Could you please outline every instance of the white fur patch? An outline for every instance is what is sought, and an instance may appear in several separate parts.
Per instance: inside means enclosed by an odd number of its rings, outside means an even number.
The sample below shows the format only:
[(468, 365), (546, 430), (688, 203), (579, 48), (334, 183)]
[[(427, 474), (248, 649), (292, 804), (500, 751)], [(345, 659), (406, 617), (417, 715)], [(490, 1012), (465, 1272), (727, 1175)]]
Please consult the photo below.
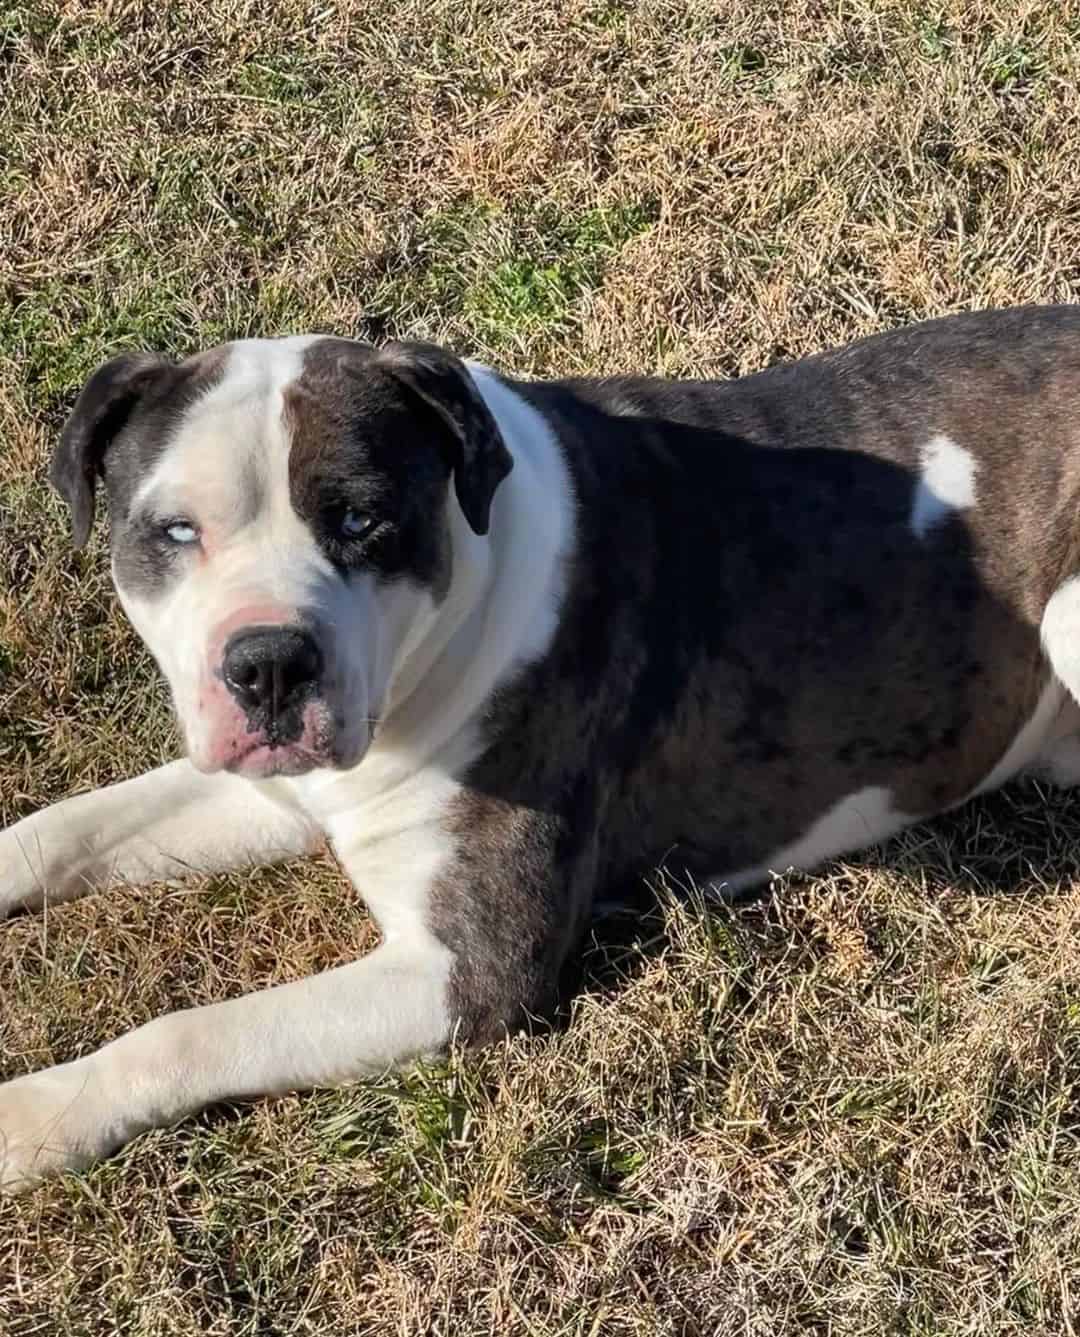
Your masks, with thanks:
[(1042, 752), (1026, 770), (1030, 776), (1058, 787), (1067, 788), (1080, 785), (1080, 735), (1074, 733), (1058, 740)]
[(1044, 611), (1040, 626), (1040, 635), (1045, 654), (1056, 676), (1076, 701), (1080, 704), (1080, 574), (1064, 582), (1052, 595)]
[(971, 453), (945, 435), (937, 435), (920, 451), (922, 474), (915, 488), (910, 521), (912, 531), (920, 540), (953, 512), (969, 508), (975, 503), (975, 486), (976, 462)]
[(1065, 691), (1055, 678), (1050, 678), (1043, 689), (1032, 715), (1022, 727), (1005, 753), (984, 780), (980, 782), (968, 797), (991, 791), (1004, 785), (1007, 781), (1036, 764), (1055, 735), (1054, 725), (1061, 713), (1065, 698)]
[(288, 458), (291, 441), (282, 416), (284, 390), (302, 374), (305, 350), (320, 336), (300, 336), (284, 338), (243, 340), (230, 344), (222, 377), (183, 413), (156, 467), (148, 473), (133, 498), (132, 509), (137, 510), (150, 496), (159, 500), (162, 506), (182, 514), (190, 506), (203, 520), (216, 519), (227, 525), (235, 512), (253, 504), (261, 511), (267, 495), (278, 498), (279, 521), (288, 509)]
[(733, 892), (790, 870), (807, 871), (838, 855), (879, 843), (917, 820), (916, 816), (903, 813), (893, 807), (891, 791), (883, 787), (867, 787), (843, 798), (812, 825), (803, 836), (769, 856), (761, 865), (713, 880), (722, 887)]
[(1080, 576), (1074, 576), (1060, 586), (1047, 603), (1040, 625), (1040, 639), (1052, 672), (1043, 688), (1033, 713), (989, 775), (973, 790), (973, 795), (993, 790), (1025, 771), (1062, 785), (1071, 785), (1080, 781), (1080, 746), (1075, 737), (1080, 721)]
[(1034, 716), (1026, 731), (1030, 733), (1037, 720), (1043, 725), (1038, 744), (1022, 762), (1024, 770), (1058, 785), (1070, 786), (1080, 783), (1080, 708), (1080, 576), (1073, 576), (1059, 587), (1050, 598), (1041, 619), (1040, 634), (1043, 649), (1054, 676), (1044, 691)]

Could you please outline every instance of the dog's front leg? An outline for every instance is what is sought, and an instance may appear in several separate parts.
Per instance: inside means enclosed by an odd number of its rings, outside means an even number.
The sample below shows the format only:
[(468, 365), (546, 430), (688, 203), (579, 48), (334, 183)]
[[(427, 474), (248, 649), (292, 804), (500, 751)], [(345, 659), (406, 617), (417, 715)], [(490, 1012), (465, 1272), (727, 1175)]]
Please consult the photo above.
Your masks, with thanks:
[(595, 867), (590, 843), (573, 844), (560, 823), (476, 799), (464, 834), (456, 838), (438, 813), (422, 824), (400, 821), (411, 800), (401, 791), (363, 823), (327, 821), (338, 856), (367, 898), (383, 933), (383, 944), (365, 959), (312, 978), (223, 1003), (165, 1016), (115, 1041), (90, 1056), (0, 1085), (0, 1187), (16, 1191), (48, 1173), (85, 1164), (117, 1148), (144, 1129), (170, 1124), (212, 1102), (339, 1084), (445, 1048), (456, 1030), (472, 1042), (490, 1039), (549, 1006), (559, 966), (580, 930)]
[(443, 1048), (450, 1037), (446, 1000), (447, 954), (432, 941), (386, 943), (364, 959), (317, 976), (222, 1003), (170, 1014), (149, 1023), (84, 1058), (0, 1085), (0, 1190), (19, 1191), (47, 1174), (84, 1165), (111, 1152), (145, 1129), (169, 1125), (213, 1102), (337, 1084)]
[(322, 832), (297, 806), (285, 786), (247, 780), (223, 773), (205, 775), (182, 759), (138, 778), (64, 800), (26, 818), (0, 834), (0, 920), (17, 908), (40, 908), (46, 897), (52, 902), (69, 900), (113, 882), (142, 883), (194, 873), (221, 871), (255, 862), (266, 863), (316, 849)]
[(384, 941), (369, 957), (320, 975), (229, 1001), (167, 1015), (117, 1039), (89, 1056), (0, 1085), (0, 1190), (17, 1191), (48, 1174), (86, 1164), (114, 1150), (145, 1129), (171, 1124), (213, 1102), (337, 1084), (444, 1047), (451, 1034), (447, 1003), (450, 953), (427, 927), (428, 879), (401, 880), (416, 835), (410, 826), (376, 842), (375, 854), (347, 823), (353, 838), (345, 841), (344, 866), (356, 882), (398, 892), (376, 906)]

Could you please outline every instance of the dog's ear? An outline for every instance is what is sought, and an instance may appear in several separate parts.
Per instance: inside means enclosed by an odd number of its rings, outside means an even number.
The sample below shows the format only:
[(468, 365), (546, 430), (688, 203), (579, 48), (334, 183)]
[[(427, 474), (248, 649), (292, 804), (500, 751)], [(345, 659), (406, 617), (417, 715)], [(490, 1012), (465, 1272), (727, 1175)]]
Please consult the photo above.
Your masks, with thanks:
[(491, 502), (498, 486), (514, 465), (496, 422), (462, 361), (439, 346), (416, 342), (390, 342), (378, 354), (378, 362), (434, 410), (448, 428), (452, 444), (451, 465), (458, 502), (473, 532), (482, 535), (488, 533)]
[(94, 520), (96, 483), (103, 470), (107, 450), (128, 419), (134, 407), (147, 391), (175, 367), (166, 359), (150, 353), (126, 353), (114, 358), (97, 369), (84, 386), (66, 423), (49, 469), (49, 480), (70, 508), (73, 543), (77, 549), (85, 547)]

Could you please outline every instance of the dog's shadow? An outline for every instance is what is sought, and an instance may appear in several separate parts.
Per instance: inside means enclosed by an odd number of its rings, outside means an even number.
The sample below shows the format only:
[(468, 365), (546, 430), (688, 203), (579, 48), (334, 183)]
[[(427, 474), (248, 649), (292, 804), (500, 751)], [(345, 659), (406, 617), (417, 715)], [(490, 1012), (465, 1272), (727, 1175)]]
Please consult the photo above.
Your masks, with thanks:
[(956, 895), (989, 898), (1055, 893), (1080, 879), (1080, 792), (1022, 779), (996, 792), (974, 799), (952, 812), (914, 826), (881, 845), (870, 847), (808, 874), (790, 874), (730, 897), (720, 888), (688, 883), (678, 874), (665, 869), (613, 889), (598, 902), (583, 948), (566, 966), (561, 981), (560, 1004), (552, 1023), (559, 1030), (568, 1024), (576, 997), (614, 993), (628, 980), (639, 976), (672, 947), (668, 911), (673, 896), (691, 916), (761, 917), (777, 899), (826, 884), (836, 886), (838, 878), (849, 890), (882, 875), (894, 877), (908, 888), (917, 887), (930, 901)]

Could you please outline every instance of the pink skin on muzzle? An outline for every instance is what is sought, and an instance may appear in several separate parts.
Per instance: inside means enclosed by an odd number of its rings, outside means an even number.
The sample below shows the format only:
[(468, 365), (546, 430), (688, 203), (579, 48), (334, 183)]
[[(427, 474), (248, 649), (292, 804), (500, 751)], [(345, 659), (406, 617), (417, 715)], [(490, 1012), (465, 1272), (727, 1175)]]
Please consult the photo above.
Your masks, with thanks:
[(253, 728), (245, 712), (225, 684), (221, 672), (225, 648), (232, 635), (243, 628), (296, 627), (300, 620), (295, 609), (271, 603), (252, 603), (237, 608), (212, 630), (206, 659), (212, 670), (204, 677), (198, 700), (198, 713), (205, 723), (203, 746), (190, 748), (192, 763), (205, 773), (226, 770), (254, 778), (300, 774), (315, 768), (333, 764), (333, 717), (323, 699), (310, 700), (303, 710), (301, 736), (285, 745), (271, 745), (262, 729)]
[(287, 744), (274, 746), (267, 743), (261, 731), (250, 730), (241, 713), (244, 732), (238, 735), (234, 733), (223, 738), (220, 748), (216, 736), (211, 755), (217, 762), (212, 769), (226, 769), (237, 774), (254, 778), (265, 778), (275, 775), (299, 775), (319, 767), (332, 765), (332, 718), (324, 702), (317, 700), (308, 703), (303, 712), (303, 727), (299, 738)]

